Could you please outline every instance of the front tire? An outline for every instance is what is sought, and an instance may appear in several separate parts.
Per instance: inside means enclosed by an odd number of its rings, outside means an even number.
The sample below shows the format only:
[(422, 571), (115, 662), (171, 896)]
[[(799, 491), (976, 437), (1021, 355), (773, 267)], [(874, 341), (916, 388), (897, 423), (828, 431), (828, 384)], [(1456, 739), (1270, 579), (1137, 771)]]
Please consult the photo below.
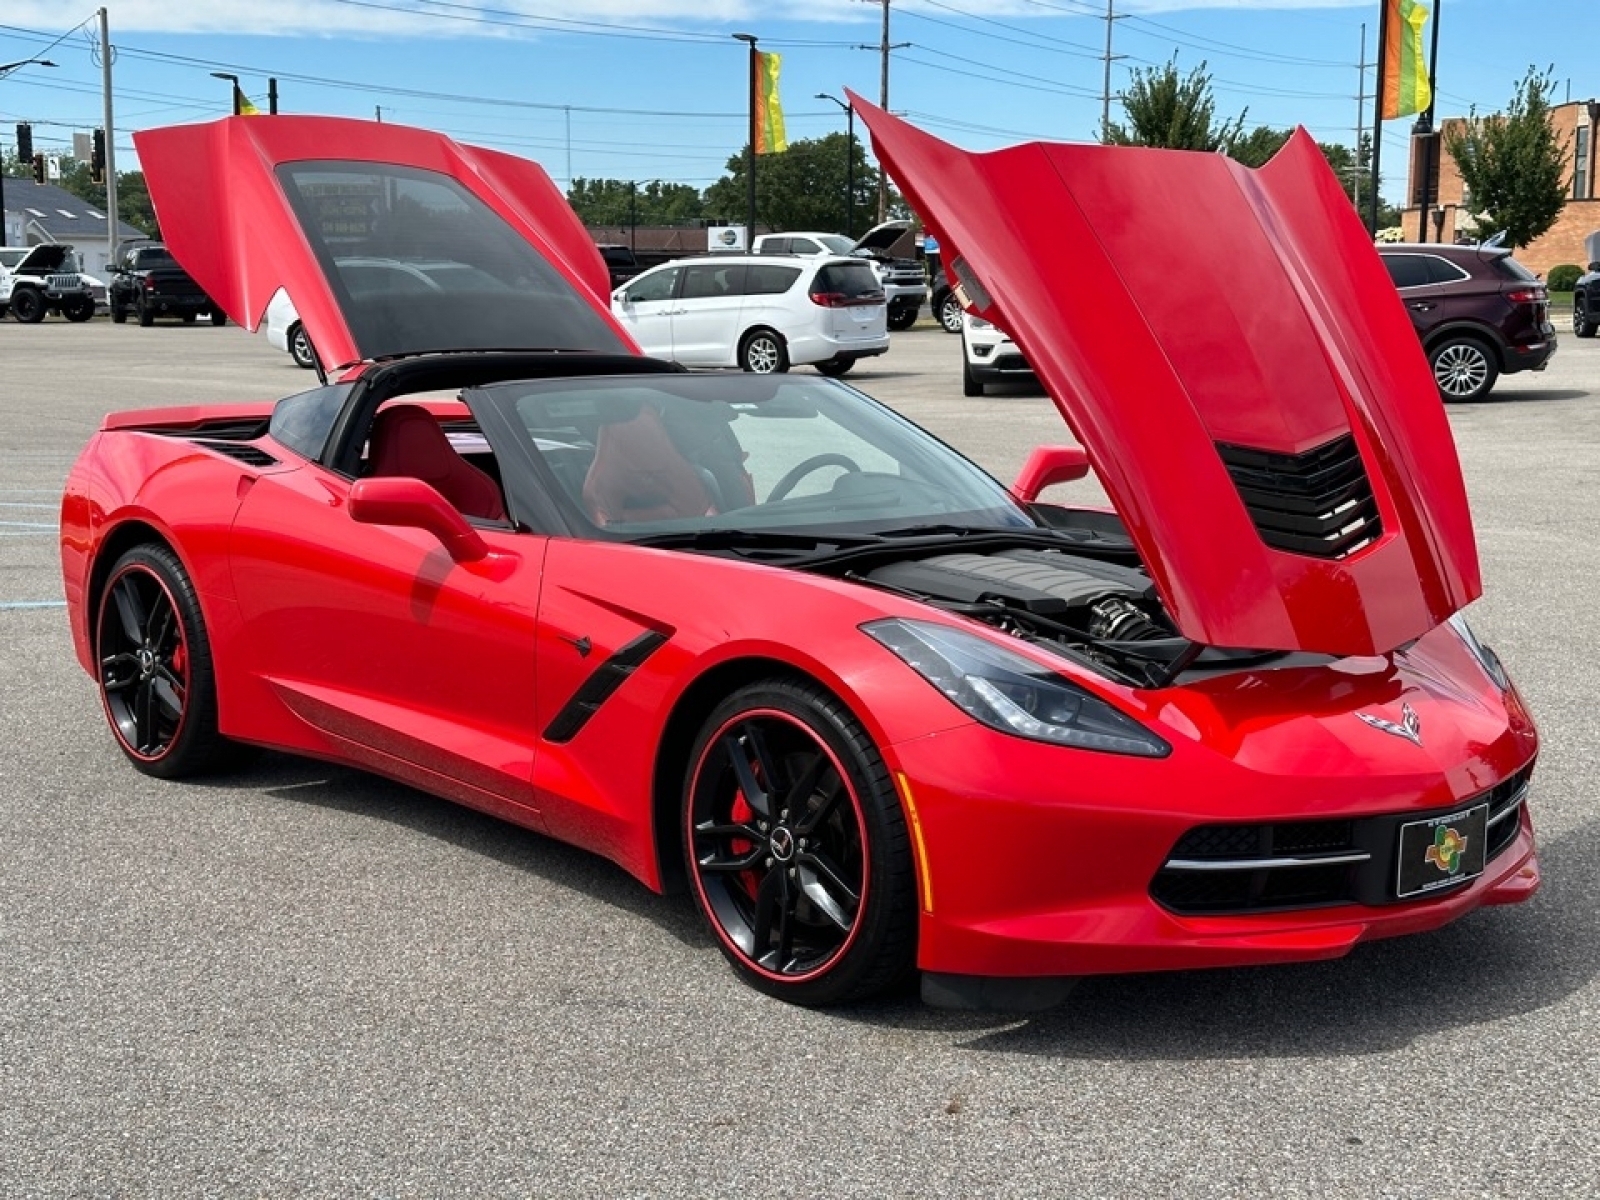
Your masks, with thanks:
[(754, 988), (789, 1002), (815, 1007), (864, 999), (896, 987), (914, 969), (917, 919), (915, 878), (906, 826), (887, 768), (863, 727), (838, 700), (811, 682), (773, 678), (748, 685), (731, 694), (708, 718), (693, 748), (681, 803), (686, 864), (697, 905), (735, 971)]
[(196, 591), (178, 556), (165, 545), (151, 543), (132, 547), (117, 561), (100, 596), (96, 623), (95, 650), (103, 706), (113, 737), (135, 768), (154, 777), (173, 778), (201, 773), (218, 765), (230, 746), (218, 733), (216, 684), (209, 645)]
[(127, 319), (127, 309), (125, 305), (113, 299), (109, 304), (110, 319), (113, 324), (124, 324)]
[(1492, 353), (1485, 343), (1475, 337), (1453, 337), (1442, 341), (1431, 350), (1429, 360), (1441, 398), (1445, 402), (1473, 402), (1487, 396), (1494, 386), (1499, 372)]
[(757, 329), (747, 334), (741, 345), (739, 353), (739, 364), (744, 371), (761, 374), (786, 372), (790, 367), (784, 338), (770, 329)]
[(985, 395), (985, 387), (983, 383), (974, 373), (970, 363), (963, 353), (963, 394), (967, 397), (981, 397)]
[(65, 319), (70, 322), (79, 323), (87, 322), (94, 316), (95, 308), (95, 303), (91, 296), (82, 295), (63, 301), (60, 311)]
[(14, 292), (10, 299), (10, 305), (13, 316), (20, 323), (32, 324), (41, 322), (46, 314), (46, 306), (43, 296), (33, 288), (24, 288)]
[(1584, 296), (1574, 296), (1573, 303), (1573, 331), (1575, 336), (1581, 338), (1593, 338), (1600, 329), (1600, 323), (1589, 312), (1587, 300)]
[(224, 327), (228, 324), (228, 319), (225, 313), (220, 310), (213, 310), (210, 314), (210, 322), (215, 327)]

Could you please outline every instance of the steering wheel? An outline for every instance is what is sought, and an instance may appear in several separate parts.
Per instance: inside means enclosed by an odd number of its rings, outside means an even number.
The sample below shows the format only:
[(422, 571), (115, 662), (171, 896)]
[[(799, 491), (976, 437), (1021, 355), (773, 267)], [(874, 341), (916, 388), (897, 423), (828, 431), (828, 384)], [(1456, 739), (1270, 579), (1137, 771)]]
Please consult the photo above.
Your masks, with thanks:
[(784, 499), (802, 479), (818, 470), (831, 466), (838, 467), (850, 472), (861, 473), (862, 469), (854, 460), (841, 453), (827, 452), (817, 454), (802, 461), (785, 473), (774, 486), (767, 498), (768, 503)]

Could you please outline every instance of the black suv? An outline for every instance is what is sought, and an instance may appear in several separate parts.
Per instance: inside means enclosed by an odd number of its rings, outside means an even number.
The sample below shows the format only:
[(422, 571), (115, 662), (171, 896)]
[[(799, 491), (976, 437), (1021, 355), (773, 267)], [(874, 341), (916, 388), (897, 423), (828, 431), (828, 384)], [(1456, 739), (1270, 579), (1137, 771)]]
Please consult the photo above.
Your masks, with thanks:
[(1550, 321), (1546, 285), (1501, 247), (1430, 244), (1384, 244), (1377, 247), (1422, 342), (1443, 401), (1475, 401), (1490, 393), (1499, 375), (1544, 368), (1556, 349), (1555, 331)]
[(222, 326), (228, 322), (225, 314), (176, 260), (165, 246), (153, 243), (141, 243), (123, 249), (115, 261), (108, 291), (108, 302), (112, 322), (122, 324), (131, 313), (141, 326), (150, 326), (158, 315), (179, 317), (186, 323), (193, 323), (199, 315), (208, 315), (213, 325)]
[(1575, 282), (1573, 294), (1573, 331), (1576, 337), (1593, 338), (1600, 329), (1600, 260), (1588, 263), (1587, 272)]

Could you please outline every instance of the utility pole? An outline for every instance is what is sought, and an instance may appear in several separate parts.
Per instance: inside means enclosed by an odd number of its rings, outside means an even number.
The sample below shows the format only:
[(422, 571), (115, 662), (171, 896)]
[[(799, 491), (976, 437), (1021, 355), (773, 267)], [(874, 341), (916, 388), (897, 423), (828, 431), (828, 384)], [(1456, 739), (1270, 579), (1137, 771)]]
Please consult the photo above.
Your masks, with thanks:
[[(880, 108), (887, 113), (889, 106), (890, 10), (890, 0), (882, 0), (881, 38), (880, 43)], [(887, 218), (888, 188), (886, 171), (880, 165), (878, 188), (877, 221), (881, 225)]]
[(103, 7), (98, 10), (103, 91), (103, 112), (105, 151), (105, 170), (108, 256), (107, 263), (108, 270), (115, 260), (119, 225), (113, 106), (112, 67), (114, 53), (109, 40), (108, 15), (107, 9)]
[(1114, 14), (1114, 0), (1107, 0), (1106, 11), (1106, 48), (1103, 57), (1104, 69), (1102, 103), (1102, 114), (1101, 137), (1103, 141), (1109, 126), (1109, 112), (1111, 100), (1111, 70), (1113, 62), (1126, 56), (1112, 54), (1114, 22), (1123, 18), (1126, 14)]
[(1365, 114), (1365, 57), (1366, 23), (1361, 23), (1360, 54), (1358, 69), (1358, 105), (1354, 147), (1354, 170), (1352, 174), (1353, 192), (1353, 203), (1358, 215), (1361, 209), (1360, 184), (1362, 163), (1361, 144)]

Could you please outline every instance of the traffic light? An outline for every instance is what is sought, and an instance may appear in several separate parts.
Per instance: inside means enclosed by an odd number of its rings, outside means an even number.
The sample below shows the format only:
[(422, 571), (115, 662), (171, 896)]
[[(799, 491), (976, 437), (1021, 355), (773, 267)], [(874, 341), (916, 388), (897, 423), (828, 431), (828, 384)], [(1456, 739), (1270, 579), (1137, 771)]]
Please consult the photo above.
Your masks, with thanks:
[(46, 171), (45, 156), (42, 154), (36, 154), (32, 156), (33, 174), (35, 182), (42, 184), (46, 182)]
[(106, 160), (105, 133), (102, 129), (97, 128), (93, 132), (93, 146), (91, 162), (91, 178), (94, 183), (101, 184), (105, 183)]
[(16, 127), (16, 143), (18, 160), (24, 162), (30, 160), (33, 156), (31, 125), (26, 123), (19, 123)]

